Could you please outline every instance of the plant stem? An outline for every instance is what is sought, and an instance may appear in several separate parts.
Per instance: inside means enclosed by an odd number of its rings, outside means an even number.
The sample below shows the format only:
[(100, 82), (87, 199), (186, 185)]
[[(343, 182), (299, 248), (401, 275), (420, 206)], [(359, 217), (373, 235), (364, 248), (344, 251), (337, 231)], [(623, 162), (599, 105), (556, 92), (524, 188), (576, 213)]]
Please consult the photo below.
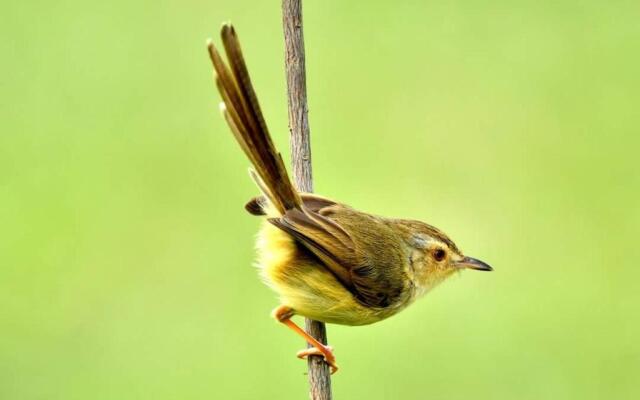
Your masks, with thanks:
[[(290, 139), (293, 179), (299, 191), (313, 193), (311, 154), (306, 85), (304, 41), (302, 19), (302, 0), (283, 0), (282, 5), (285, 46), (285, 62), (287, 81)], [(328, 400), (332, 399), (329, 367), (320, 356), (308, 356), (308, 373), (310, 389), (310, 399), (315, 400)], [(327, 343), (325, 323), (305, 318), (305, 327), (307, 332), (324, 344)]]

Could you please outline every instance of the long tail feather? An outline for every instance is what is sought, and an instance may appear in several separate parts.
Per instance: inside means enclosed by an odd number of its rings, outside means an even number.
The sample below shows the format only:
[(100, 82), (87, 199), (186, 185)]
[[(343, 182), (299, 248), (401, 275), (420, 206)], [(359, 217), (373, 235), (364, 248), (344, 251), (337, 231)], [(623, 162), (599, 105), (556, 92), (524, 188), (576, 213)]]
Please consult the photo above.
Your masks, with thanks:
[(240, 146), (254, 166), (257, 173), (257, 182), (264, 194), (281, 214), (285, 214), (287, 210), (295, 208), (301, 209), (301, 199), (289, 178), (281, 156), (276, 150), (267, 128), (254, 90), (252, 85), (236, 33), (232, 25), (226, 24), (222, 26), (221, 35), (228, 62), (228, 66), (223, 60), (212, 42), (208, 42), (208, 49), (216, 74), (216, 85), (222, 97), (221, 110), (229, 126)]

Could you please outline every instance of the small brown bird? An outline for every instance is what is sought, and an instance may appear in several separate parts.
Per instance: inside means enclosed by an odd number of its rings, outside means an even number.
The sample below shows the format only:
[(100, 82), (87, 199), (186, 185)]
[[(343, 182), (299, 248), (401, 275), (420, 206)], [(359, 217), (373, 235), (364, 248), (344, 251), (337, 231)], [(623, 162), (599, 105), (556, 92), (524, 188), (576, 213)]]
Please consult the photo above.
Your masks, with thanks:
[(267, 217), (257, 240), (260, 270), (264, 281), (279, 294), (281, 305), (273, 311), (273, 316), (305, 338), (313, 347), (299, 352), (298, 357), (303, 358), (309, 355), (322, 355), (334, 373), (337, 368), (332, 350), (309, 335), (290, 319), (294, 314), (329, 323), (352, 325), (371, 324), (396, 314), (455, 272), (464, 269), (491, 271), (491, 267), (482, 261), (465, 256), (448, 236), (437, 228), (419, 221), (387, 218), (364, 213), (339, 202), (308, 193), (299, 193), (292, 185), (280, 154), (276, 151), (261, 112), (244, 60), (234, 28), (228, 23), (222, 27), (221, 35), (229, 65), (224, 62), (213, 44), (209, 41), (208, 50), (216, 72), (215, 81), (223, 100), (220, 108), (237, 141), (255, 168), (249, 172), (263, 195), (248, 202), (245, 208), (250, 214)]

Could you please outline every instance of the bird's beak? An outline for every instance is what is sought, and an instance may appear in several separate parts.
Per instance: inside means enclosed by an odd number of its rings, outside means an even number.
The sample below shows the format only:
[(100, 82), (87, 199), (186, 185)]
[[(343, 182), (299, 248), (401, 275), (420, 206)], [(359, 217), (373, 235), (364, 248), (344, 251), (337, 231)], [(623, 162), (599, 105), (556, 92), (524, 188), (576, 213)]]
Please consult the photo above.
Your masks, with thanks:
[(492, 267), (484, 262), (474, 258), (470, 257), (465, 257), (461, 260), (455, 263), (455, 265), (460, 268), (471, 269), (483, 271), (493, 271)]

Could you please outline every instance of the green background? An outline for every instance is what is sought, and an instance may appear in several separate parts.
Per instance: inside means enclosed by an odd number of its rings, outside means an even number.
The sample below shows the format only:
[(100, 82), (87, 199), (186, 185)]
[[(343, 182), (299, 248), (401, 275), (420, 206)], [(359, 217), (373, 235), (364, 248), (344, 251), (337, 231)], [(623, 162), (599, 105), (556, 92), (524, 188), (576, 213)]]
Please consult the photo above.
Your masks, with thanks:
[[(451, 279), (398, 316), (368, 327), (328, 326), (341, 369), (332, 382), (337, 399), (629, 399), (639, 397), (640, 343), (639, 195), (640, 9), (637, 2), (378, 1), (360, 2), (306, 0), (304, 11), (314, 171), (317, 192), (373, 213), (426, 220), (446, 231), (466, 253), (492, 263), (495, 273), (466, 272)], [(268, 316), (277, 303), (274, 294), (260, 282), (253, 266), (253, 240), (260, 221), (246, 214), (241, 206), (257, 192), (246, 173), (248, 164), (219, 115), (204, 39), (217, 36), (221, 21), (232, 20), (238, 30), (262, 105), (276, 142), (288, 159), (287, 120), (280, 6), (276, 1), (96, 1), (4, 2), (1, 22), (0, 219), (0, 399), (306, 399), (306, 364), (293, 356), (304, 343)]]

